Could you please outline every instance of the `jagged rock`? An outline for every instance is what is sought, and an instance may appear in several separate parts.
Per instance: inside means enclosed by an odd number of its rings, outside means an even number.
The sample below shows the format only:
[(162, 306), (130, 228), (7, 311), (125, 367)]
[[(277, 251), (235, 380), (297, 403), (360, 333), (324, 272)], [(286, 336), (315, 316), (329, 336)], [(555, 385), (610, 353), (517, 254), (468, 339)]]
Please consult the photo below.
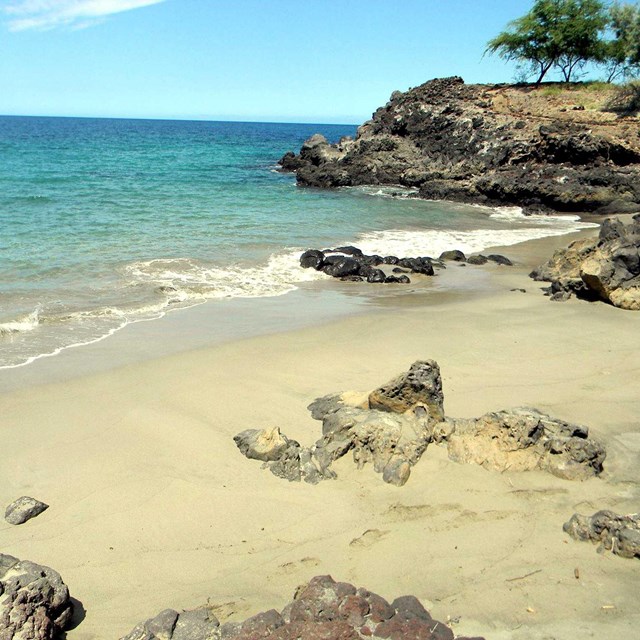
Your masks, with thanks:
[(585, 516), (575, 513), (568, 522), (563, 525), (563, 530), (576, 540), (599, 542), (602, 550), (610, 550), (615, 554), (625, 558), (640, 558), (640, 514), (622, 516), (608, 510), (597, 511), (593, 516)]
[(584, 299), (595, 300), (599, 299), (626, 310), (640, 310), (640, 216), (634, 216), (632, 222), (626, 225), (618, 220), (606, 220), (601, 227), (598, 237), (578, 240), (570, 244), (567, 248), (557, 251), (550, 260), (533, 271), (530, 275), (534, 280), (551, 282), (552, 299), (566, 298), (572, 293)]
[(23, 496), (7, 506), (5, 513), (5, 520), (9, 523), (15, 525), (20, 525), (37, 516), (50, 507), (48, 505), (29, 496)]
[(247, 458), (259, 460), (266, 462), (271, 461), (278, 460), (282, 454), (289, 446), (289, 439), (282, 435), (278, 427), (274, 427), (269, 429), (250, 429), (237, 434), (234, 438), (235, 443), (240, 450)]
[(137, 627), (121, 640), (210, 640), (217, 638), (229, 640), (360, 640), (364, 637), (387, 638), (394, 640), (453, 640), (454, 634), (448, 626), (432, 618), (430, 614), (414, 596), (404, 596), (396, 599), (390, 604), (382, 597), (365, 589), (343, 582), (336, 582), (330, 575), (315, 577), (297, 589), (293, 600), (280, 612), (273, 609), (253, 616), (242, 622), (228, 622), (219, 627), (218, 622), (205, 608), (197, 611), (209, 616), (201, 629), (193, 628), (191, 635), (177, 636), (182, 619), (193, 612), (178, 613), (172, 610), (167, 610)]
[[(637, 127), (628, 127), (602, 110), (578, 111), (565, 108), (557, 111), (541, 91), (531, 86), (467, 85), (458, 77), (436, 79), (403, 93), (395, 91), (389, 102), (374, 113), (372, 119), (359, 127), (356, 139), (331, 145), (323, 138), (316, 135), (303, 144), (299, 155), (292, 158), (287, 154), (281, 161), (283, 168), (293, 167), (300, 185), (322, 187), (358, 185), (400, 185), (419, 188), (420, 197), (494, 205), (519, 205), (527, 210), (582, 211), (636, 211), (640, 209), (640, 142)], [(531, 113), (535, 103), (540, 113)]]
[(57, 572), (50, 568), (28, 561), (21, 561), (9, 555), (0, 554), (0, 640), (56, 640), (69, 626), (72, 618), (73, 608), (68, 589)]
[(353, 453), (354, 461), (360, 469), (368, 462), (372, 462), (375, 471), (383, 474), (383, 481), (400, 487), (408, 480), (411, 468), (422, 456), (432, 438), (432, 431), (428, 411), (410, 412), (402, 415), (379, 411), (348, 407), (342, 407), (324, 416), (323, 423), (323, 437), (314, 445), (313, 456), (320, 461), (321, 468), (326, 468), (349, 451)]
[(502, 471), (525, 471), (537, 469), (544, 470), (564, 479), (583, 480), (601, 473), (606, 453), (603, 446), (588, 437), (588, 428), (556, 419), (530, 408), (520, 408), (512, 410), (489, 413), (477, 419), (448, 419), (453, 426), (452, 432), (447, 441), (449, 457), (458, 462), (479, 464), (486, 468)]
[(370, 408), (399, 413), (403, 413), (419, 405), (423, 405), (428, 408), (431, 419), (439, 423), (444, 417), (442, 382), (438, 364), (432, 360), (415, 362), (408, 371), (372, 392), (369, 397)]
[(139, 624), (128, 634), (120, 640), (214, 640), (217, 636), (219, 621), (207, 607), (201, 608), (180, 613), (171, 609), (166, 609), (153, 618)]

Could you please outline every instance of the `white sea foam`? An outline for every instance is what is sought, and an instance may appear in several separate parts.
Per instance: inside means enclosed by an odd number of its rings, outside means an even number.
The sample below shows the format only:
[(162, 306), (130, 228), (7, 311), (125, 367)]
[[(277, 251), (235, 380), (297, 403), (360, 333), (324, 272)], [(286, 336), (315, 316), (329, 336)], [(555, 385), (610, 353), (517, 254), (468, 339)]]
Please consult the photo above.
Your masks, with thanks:
[(272, 255), (265, 264), (250, 267), (234, 266), (221, 267), (186, 258), (170, 259), (157, 259), (132, 263), (123, 268), (132, 285), (146, 283), (155, 286), (159, 292), (164, 293), (171, 304), (193, 301), (203, 301), (212, 299), (269, 297), (283, 295), (296, 289), (298, 283), (309, 281), (323, 277), (315, 271), (301, 269), (299, 265), (300, 250), (291, 250), (284, 253)]
[(4, 336), (32, 331), (39, 325), (39, 307), (29, 314), (13, 321), (9, 321), (4, 323), (0, 323), (0, 336)]
[[(16, 350), (14, 356), (7, 352), (6, 357), (11, 361), (0, 364), (0, 370), (27, 365), (39, 359), (54, 356), (65, 350), (100, 342), (130, 324), (161, 318), (169, 311), (186, 308), (216, 299), (269, 297), (283, 295), (297, 288), (297, 284), (327, 277), (313, 270), (303, 269), (299, 266), (300, 250), (289, 250), (283, 253), (272, 255), (267, 262), (260, 265), (244, 267), (238, 266), (220, 267), (186, 258), (158, 259), (131, 263), (122, 268), (125, 284), (122, 306), (108, 306), (47, 315), (39, 309), (26, 316), (0, 324), (0, 338), (6, 338)], [(146, 302), (135, 303), (126, 291), (142, 288)], [(32, 332), (39, 328), (38, 337), (32, 344), (24, 342), (26, 332)]]
[(365, 186), (348, 187), (344, 187), (345, 190), (357, 191), (370, 196), (393, 198), (416, 198), (419, 192), (417, 188), (399, 185), (373, 186), (363, 185)]
[[(394, 255), (401, 257), (412, 256), (427, 256), (436, 257), (446, 250), (458, 249), (466, 253), (478, 252), (492, 246), (509, 246), (533, 239), (563, 235), (585, 228), (598, 227), (592, 224), (580, 222), (577, 217), (539, 216), (532, 220), (530, 216), (521, 215), (527, 225), (520, 228), (497, 229), (449, 230), (402, 230), (394, 229), (363, 234), (355, 244), (367, 254)], [(495, 212), (496, 219), (513, 224), (514, 220), (519, 219), (517, 212)]]

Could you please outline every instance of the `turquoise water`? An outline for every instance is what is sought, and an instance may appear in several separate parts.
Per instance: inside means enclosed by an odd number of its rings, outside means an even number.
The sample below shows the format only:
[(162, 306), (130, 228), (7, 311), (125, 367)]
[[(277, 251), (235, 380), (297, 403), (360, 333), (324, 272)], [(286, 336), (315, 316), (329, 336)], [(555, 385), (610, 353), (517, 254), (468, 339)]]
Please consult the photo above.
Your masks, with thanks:
[(16, 117), (0, 117), (0, 367), (20, 366), (63, 349), (101, 339), (133, 322), (159, 317), (168, 310), (228, 298), (285, 295), (301, 282), (323, 276), (300, 269), (296, 262), (301, 249), (356, 242), (366, 250), (399, 255), (435, 255), (444, 249), (459, 248), (468, 251), (574, 230), (575, 220), (523, 218), (518, 211), (485, 209), (392, 196), (397, 190), (369, 188), (328, 191), (297, 188), (294, 176), (276, 172), (276, 162), (287, 150), (299, 148), (303, 140), (319, 131), (333, 141), (356, 132), (354, 126)]

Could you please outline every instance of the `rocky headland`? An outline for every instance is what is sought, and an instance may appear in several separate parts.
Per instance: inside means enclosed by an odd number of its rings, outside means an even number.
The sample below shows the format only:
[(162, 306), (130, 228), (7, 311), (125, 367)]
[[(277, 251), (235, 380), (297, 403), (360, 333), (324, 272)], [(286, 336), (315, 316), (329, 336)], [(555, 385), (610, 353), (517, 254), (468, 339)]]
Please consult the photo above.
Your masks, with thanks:
[(640, 134), (637, 117), (611, 109), (615, 89), (603, 85), (555, 85), (537, 88), (531, 85), (467, 85), (459, 76), (433, 80), (405, 92), (394, 92), (387, 104), (376, 111), (371, 119), (360, 126), (355, 139), (345, 138), (332, 145), (318, 133), (304, 143), (299, 153), (288, 152), (280, 161), (283, 170), (296, 172), (298, 185), (324, 188), (361, 185), (399, 185), (418, 188), (419, 197), (491, 205), (516, 205), (530, 211), (593, 212), (604, 214), (640, 212)]

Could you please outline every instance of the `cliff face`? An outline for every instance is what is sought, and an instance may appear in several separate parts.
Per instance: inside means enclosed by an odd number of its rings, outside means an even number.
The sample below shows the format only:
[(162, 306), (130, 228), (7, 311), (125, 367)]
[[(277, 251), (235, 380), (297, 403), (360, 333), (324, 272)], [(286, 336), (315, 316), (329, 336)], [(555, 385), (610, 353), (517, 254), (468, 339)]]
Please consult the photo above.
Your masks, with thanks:
[(640, 120), (634, 116), (622, 117), (602, 109), (612, 91), (586, 85), (544, 87), (492, 85), (466, 85), (460, 77), (433, 80), (404, 93), (395, 92), (388, 103), (374, 113), (372, 119), (361, 126), (355, 139), (344, 139), (332, 146), (319, 134), (304, 142), (299, 154), (288, 153), (281, 160), (282, 169), (296, 171), (299, 185), (322, 187), (395, 184), (419, 188), (420, 197), (496, 205), (520, 205), (529, 210), (588, 211), (607, 213), (640, 211)]

